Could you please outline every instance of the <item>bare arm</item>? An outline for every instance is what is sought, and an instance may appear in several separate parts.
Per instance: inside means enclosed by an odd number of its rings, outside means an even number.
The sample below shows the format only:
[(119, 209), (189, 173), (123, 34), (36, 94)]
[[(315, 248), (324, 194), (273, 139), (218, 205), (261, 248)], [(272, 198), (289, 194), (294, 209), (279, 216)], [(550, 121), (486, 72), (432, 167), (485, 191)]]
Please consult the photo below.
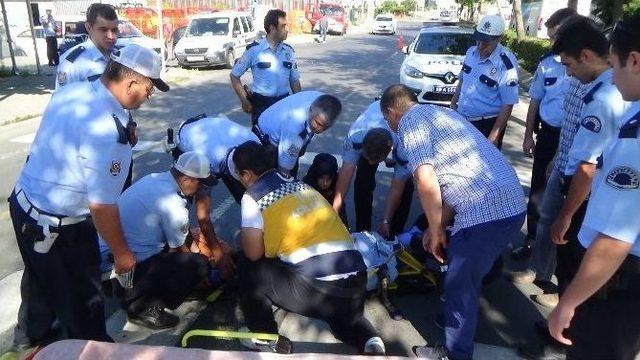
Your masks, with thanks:
[(125, 240), (121, 226), (118, 207), (114, 204), (100, 204), (90, 203), (89, 207), (96, 230), (105, 241), (109, 247), (114, 257), (114, 266), (117, 274), (125, 273), (132, 269), (136, 262), (135, 256), (130, 250)]
[(503, 105), (497, 118), (493, 128), (490, 133), (488, 139), (495, 144), (499, 138), (507, 123), (511, 115), (513, 109), (513, 105)]
[(533, 138), (534, 128), (537, 115), (539, 110), (540, 104), (538, 100), (531, 99), (528, 110), (526, 120), (526, 126), (523, 143), (523, 151), (526, 157), (533, 157), (534, 153), (535, 146), (535, 142)]
[(423, 238), (423, 244), (428, 251), (432, 253), (437, 260), (444, 263), (446, 259), (445, 249), (447, 245), (446, 239), (443, 228), (443, 204), (439, 185), (432, 165), (428, 164), (424, 164), (417, 168), (414, 173), (414, 177), (420, 202), (429, 224), (429, 230)]
[(352, 178), (355, 171), (357, 167), (355, 164), (347, 163), (343, 163), (338, 173), (338, 177), (336, 183), (335, 193), (333, 203), (333, 207), (336, 211), (340, 211), (340, 210), (344, 204), (344, 199), (348, 190)]
[(461, 77), (456, 88), (456, 90), (451, 100), (450, 107), (451, 109), (456, 110), (457, 110), (460, 93), (463, 80)]
[(241, 103), (243, 109), (246, 113), (250, 113), (252, 109), (252, 105), (248, 99), (242, 83), (240, 79), (232, 74), (230, 74), (230, 79), (232, 87)]
[(571, 345), (571, 341), (562, 334), (563, 330), (569, 327), (576, 308), (590, 297), (597, 291), (613, 276), (627, 256), (633, 245), (599, 233), (595, 241), (588, 248), (576, 275), (562, 296), (558, 305), (550, 315), (548, 321), (550, 334), (561, 343)]
[(292, 93), (296, 93), (301, 91), (301, 84), (299, 80), (294, 80), (296, 81), (291, 81), (290, 84), (292, 92)]
[(596, 165), (590, 163), (582, 162), (579, 165), (572, 179), (569, 191), (564, 201), (561, 209), (551, 228), (551, 239), (557, 244), (566, 244), (564, 237), (571, 223), (572, 218), (588, 196), (596, 169)]
[(227, 279), (231, 277), (235, 271), (235, 266), (231, 254), (232, 252), (226, 243), (221, 242), (217, 236), (212, 222), (210, 217), (211, 199), (209, 189), (203, 189), (196, 193), (195, 200), (196, 214), (201, 231), (205, 239), (207, 245), (211, 251), (211, 255), (217, 267), (221, 270), (223, 278)]
[(245, 255), (249, 260), (253, 261), (257, 261), (264, 257), (265, 251), (263, 236), (263, 231), (259, 229), (252, 228), (246, 227), (242, 227), (240, 234), (240, 241), (241, 247)]

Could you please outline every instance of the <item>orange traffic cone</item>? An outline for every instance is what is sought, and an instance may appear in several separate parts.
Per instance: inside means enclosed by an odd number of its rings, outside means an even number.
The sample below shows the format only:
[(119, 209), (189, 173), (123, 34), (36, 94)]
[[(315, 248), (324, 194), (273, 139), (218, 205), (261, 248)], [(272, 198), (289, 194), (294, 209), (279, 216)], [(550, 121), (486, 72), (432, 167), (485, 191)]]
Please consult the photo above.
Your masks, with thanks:
[(404, 37), (401, 35), (399, 35), (397, 41), (397, 50), (400, 51), (401, 51), (404, 46), (405, 46)]

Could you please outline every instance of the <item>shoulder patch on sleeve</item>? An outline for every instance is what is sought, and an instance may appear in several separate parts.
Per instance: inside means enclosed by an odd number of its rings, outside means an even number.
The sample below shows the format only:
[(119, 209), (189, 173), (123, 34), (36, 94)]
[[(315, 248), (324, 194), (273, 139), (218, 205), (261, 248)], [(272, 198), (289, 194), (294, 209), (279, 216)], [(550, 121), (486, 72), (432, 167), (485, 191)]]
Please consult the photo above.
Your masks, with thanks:
[(581, 125), (584, 128), (590, 131), (595, 133), (599, 133), (602, 127), (602, 125), (601, 121), (598, 117), (594, 116), (587, 116), (582, 120)]
[(515, 68), (513, 63), (509, 57), (505, 52), (501, 52), (500, 56), (507, 69), (508, 70)]
[(259, 44), (257, 43), (259, 42), (255, 41), (251, 43), (246, 46), (246, 50), (248, 50), (253, 47)]
[(506, 82), (506, 85), (512, 87), (517, 86), (519, 82), (518, 79), (511, 79)]
[(62, 71), (57, 73), (57, 77), (58, 85), (62, 86), (66, 85), (67, 81), (67, 73)]
[(80, 45), (74, 49), (67, 55), (65, 59), (70, 62), (73, 63), (85, 50), (84, 46)]
[(117, 176), (120, 174), (121, 170), (121, 165), (120, 161), (114, 160), (113, 161), (112, 159), (111, 164), (109, 171), (112, 176)]
[(607, 174), (606, 181), (607, 184), (619, 190), (634, 190), (640, 188), (640, 173), (635, 169), (631, 167), (625, 166), (618, 166), (613, 169)]
[(292, 156), (293, 157), (298, 156), (300, 152), (300, 148), (294, 145), (291, 145), (287, 151), (288, 155)]

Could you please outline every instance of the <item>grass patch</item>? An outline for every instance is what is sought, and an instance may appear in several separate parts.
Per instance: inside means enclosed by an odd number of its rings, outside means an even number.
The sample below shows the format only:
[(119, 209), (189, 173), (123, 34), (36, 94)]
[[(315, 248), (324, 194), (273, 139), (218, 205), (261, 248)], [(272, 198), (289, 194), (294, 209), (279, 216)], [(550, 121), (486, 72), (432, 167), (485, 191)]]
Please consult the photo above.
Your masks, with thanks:
[(5, 121), (2, 125), (6, 125), (20, 122), (32, 119), (43, 115), (40, 113), (36, 114), (32, 114), (15, 117), (14, 119), (9, 120)]

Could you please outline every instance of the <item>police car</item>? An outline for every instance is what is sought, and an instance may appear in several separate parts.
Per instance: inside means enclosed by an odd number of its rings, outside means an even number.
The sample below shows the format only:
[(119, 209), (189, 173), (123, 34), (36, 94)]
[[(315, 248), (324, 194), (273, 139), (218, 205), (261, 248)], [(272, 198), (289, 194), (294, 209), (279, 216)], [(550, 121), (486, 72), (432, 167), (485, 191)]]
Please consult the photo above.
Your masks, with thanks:
[(397, 24), (392, 14), (381, 14), (376, 16), (376, 17), (370, 31), (371, 34), (395, 34), (397, 28)]
[(416, 93), (419, 102), (424, 103), (448, 104), (454, 94), (458, 81), (458, 76), (461, 70), (465, 54), (469, 47), (475, 44), (473, 37), (474, 28), (464, 26), (435, 26), (422, 28), (412, 43), (402, 49), (406, 56), (400, 68), (400, 82), (409, 87)]

